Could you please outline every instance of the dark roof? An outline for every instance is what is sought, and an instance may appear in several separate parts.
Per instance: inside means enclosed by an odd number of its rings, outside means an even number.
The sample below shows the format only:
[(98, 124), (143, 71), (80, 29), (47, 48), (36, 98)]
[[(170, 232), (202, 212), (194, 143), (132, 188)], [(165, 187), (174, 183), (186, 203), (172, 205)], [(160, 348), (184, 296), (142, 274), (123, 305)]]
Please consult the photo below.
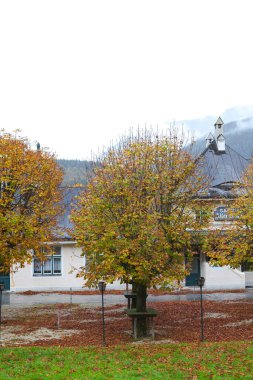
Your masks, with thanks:
[(202, 164), (204, 174), (209, 177), (211, 187), (218, 187), (227, 184), (231, 183), (240, 182), (242, 178), (242, 175), (249, 163), (249, 161), (243, 157), (229, 146), (227, 144), (223, 152), (217, 150), (216, 142), (214, 140), (202, 153), (200, 156), (203, 158)]
[[(246, 159), (229, 146), (226, 143), (225, 151), (218, 151), (215, 140), (214, 139), (206, 149), (200, 154), (201, 162), (201, 169), (204, 175), (210, 179), (210, 182), (208, 192), (204, 191), (198, 195), (203, 198), (210, 197), (234, 197), (235, 193), (230, 191), (231, 184), (240, 182), (243, 174), (250, 161)], [(64, 214), (59, 219), (59, 226), (63, 231), (55, 236), (56, 238), (67, 239), (72, 239), (68, 233), (68, 229), (72, 227), (70, 220), (71, 209), (77, 196), (84, 190), (84, 186), (78, 187), (70, 187), (65, 189), (64, 204)]]

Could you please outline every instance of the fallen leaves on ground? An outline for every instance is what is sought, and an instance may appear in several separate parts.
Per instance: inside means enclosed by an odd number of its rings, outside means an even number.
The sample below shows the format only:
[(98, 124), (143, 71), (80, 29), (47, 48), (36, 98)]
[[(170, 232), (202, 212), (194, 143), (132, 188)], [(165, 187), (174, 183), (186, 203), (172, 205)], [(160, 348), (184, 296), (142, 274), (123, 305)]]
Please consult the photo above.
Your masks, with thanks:
[[(53, 305), (43, 305), (19, 309), (13, 308), (13, 313), (5, 314), (3, 309), (2, 316), (3, 321), (2, 328), (2, 336), (11, 328), (10, 340), (7, 334), (2, 342), (2, 346), (20, 346), (24, 345), (35, 346), (98, 346), (102, 345), (102, 315), (100, 307), (88, 307), (83, 305), (69, 304), (57, 304)], [(242, 301), (204, 301), (204, 334), (205, 340), (211, 342), (239, 340), (253, 340), (253, 300)], [(155, 319), (155, 342), (199, 342), (201, 330), (200, 317), (200, 301), (168, 301), (162, 302), (148, 303), (148, 307), (156, 308), (158, 315)], [(126, 316), (124, 303), (115, 305), (105, 306), (105, 324), (106, 342), (108, 346), (133, 342), (131, 320)], [(19, 338), (26, 335), (37, 338), (23, 340)], [(47, 329), (51, 331), (47, 338), (43, 333)], [(41, 337), (37, 332), (41, 330)], [(55, 340), (53, 333), (55, 331)], [(16, 340), (14, 334), (16, 332)]]

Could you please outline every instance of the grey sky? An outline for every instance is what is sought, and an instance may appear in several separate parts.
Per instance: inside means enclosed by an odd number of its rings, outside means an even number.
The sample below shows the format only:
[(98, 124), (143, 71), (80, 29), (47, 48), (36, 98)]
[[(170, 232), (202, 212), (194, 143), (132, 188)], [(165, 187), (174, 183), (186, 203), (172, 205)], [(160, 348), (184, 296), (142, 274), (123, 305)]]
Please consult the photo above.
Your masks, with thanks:
[(47, 146), (61, 158), (89, 158), (91, 150), (96, 152), (132, 127), (151, 125), (164, 129), (169, 121), (198, 118), (212, 114), (218, 116), (230, 107), (252, 103), (253, 74), (252, 37), (253, 33), (252, 12), (252, 1), (248, 0), (127, 0), (22, 0), (2, 1), (0, 8), (0, 127), (10, 131), (18, 128), (33, 141), (39, 140), (42, 146)]

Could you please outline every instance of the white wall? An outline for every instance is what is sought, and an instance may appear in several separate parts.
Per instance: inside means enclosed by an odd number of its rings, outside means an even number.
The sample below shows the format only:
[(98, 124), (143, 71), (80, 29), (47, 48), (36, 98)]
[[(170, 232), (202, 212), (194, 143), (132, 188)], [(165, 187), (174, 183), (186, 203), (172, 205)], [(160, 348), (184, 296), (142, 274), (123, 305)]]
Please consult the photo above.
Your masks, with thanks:
[[(81, 256), (82, 252), (81, 248), (76, 247), (74, 242), (56, 242), (55, 245), (62, 247), (61, 251), (62, 259), (62, 275), (44, 276), (33, 276), (33, 263), (27, 263), (24, 268), (19, 268), (16, 272), (11, 274), (11, 291), (40, 290), (71, 290), (79, 290), (85, 287), (84, 279), (75, 277), (79, 268), (85, 264), (85, 258)], [(119, 281), (116, 281), (112, 284), (107, 284), (105, 289), (120, 289), (124, 290), (126, 287), (125, 283), (121, 285)]]
[[(28, 264), (23, 268), (19, 268), (19, 270), (11, 275), (11, 290), (17, 291), (18, 290), (48, 290), (51, 288), (58, 289), (81, 288), (84, 283), (84, 279), (76, 277), (77, 271), (73, 268), (79, 268), (85, 264), (85, 260), (84, 257), (81, 257), (81, 249), (76, 247), (73, 242), (64, 242), (60, 244), (56, 242), (56, 245), (61, 245), (62, 249), (61, 251), (62, 255), (62, 274), (58, 276), (33, 276), (33, 264)], [(71, 269), (73, 269), (73, 273), (70, 273)]]
[(253, 271), (248, 271), (244, 272), (245, 274), (245, 283), (247, 287), (253, 287)]
[[(81, 289), (85, 287), (84, 280), (76, 277), (77, 271), (75, 268), (79, 268), (85, 264), (85, 258), (80, 256), (82, 252), (81, 248), (76, 248), (74, 242), (62, 242), (61, 244), (55, 243), (62, 246), (62, 274), (59, 276), (33, 276), (33, 264), (28, 264), (23, 268), (19, 268), (19, 270), (11, 275), (11, 291), (38, 290), (50, 290), (54, 289), (58, 290)], [(205, 257), (202, 255), (201, 262), (201, 276), (204, 276), (206, 280), (204, 288), (208, 290), (231, 289), (245, 289), (245, 273), (246, 275), (246, 286), (253, 286), (253, 272), (243, 272), (226, 267), (212, 267), (205, 261)], [(117, 281), (112, 284), (107, 284), (107, 289), (125, 289), (126, 285)], [(72, 273), (69, 272), (73, 269)]]
[(201, 261), (201, 275), (206, 279), (204, 288), (207, 290), (233, 289), (245, 289), (245, 274), (239, 270), (230, 268), (229, 266), (218, 267), (214, 267), (210, 266), (208, 262)]

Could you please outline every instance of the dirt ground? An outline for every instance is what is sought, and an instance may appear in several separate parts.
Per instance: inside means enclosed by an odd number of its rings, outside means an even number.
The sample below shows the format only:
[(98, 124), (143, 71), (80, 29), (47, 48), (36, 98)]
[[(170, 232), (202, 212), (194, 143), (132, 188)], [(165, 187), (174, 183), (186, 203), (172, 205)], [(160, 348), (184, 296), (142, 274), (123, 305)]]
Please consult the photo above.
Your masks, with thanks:
[[(42, 305), (26, 308), (5, 306), (2, 311), (2, 322), (0, 336), (0, 346), (88, 346), (93, 345), (97, 346), (102, 344), (102, 315), (100, 307), (74, 304), (56, 304), (52, 305)], [(204, 336), (207, 341), (253, 340), (253, 300), (237, 301), (224, 302), (210, 301), (204, 301)], [(158, 315), (155, 319), (155, 343), (172, 342), (196, 342), (200, 340), (200, 301), (170, 301), (162, 302), (148, 303), (148, 307), (158, 310)], [(106, 340), (107, 345), (111, 345), (134, 342), (132, 335), (132, 324), (125, 312), (126, 304), (118, 304), (105, 307), (105, 318)]]

